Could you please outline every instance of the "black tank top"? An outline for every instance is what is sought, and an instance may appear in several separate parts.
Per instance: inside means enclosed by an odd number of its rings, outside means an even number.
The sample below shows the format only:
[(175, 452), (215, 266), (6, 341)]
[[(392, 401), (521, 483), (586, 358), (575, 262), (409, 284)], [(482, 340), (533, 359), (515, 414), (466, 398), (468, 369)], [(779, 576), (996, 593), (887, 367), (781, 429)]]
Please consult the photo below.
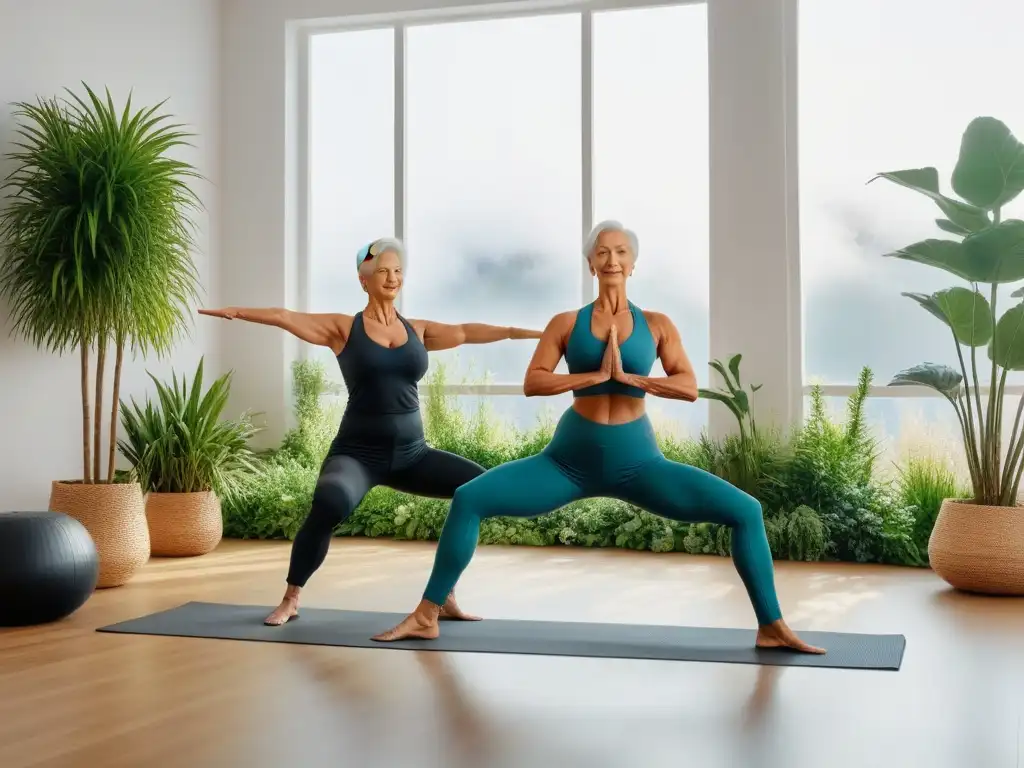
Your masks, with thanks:
[(365, 332), (362, 311), (355, 315), (348, 341), (337, 358), (348, 394), (343, 422), (353, 419), (419, 412), (418, 383), (426, 374), (429, 363), (427, 351), (414, 330), (404, 318), (399, 318), (407, 330), (408, 341), (401, 346), (392, 348), (385, 347), (372, 340)]

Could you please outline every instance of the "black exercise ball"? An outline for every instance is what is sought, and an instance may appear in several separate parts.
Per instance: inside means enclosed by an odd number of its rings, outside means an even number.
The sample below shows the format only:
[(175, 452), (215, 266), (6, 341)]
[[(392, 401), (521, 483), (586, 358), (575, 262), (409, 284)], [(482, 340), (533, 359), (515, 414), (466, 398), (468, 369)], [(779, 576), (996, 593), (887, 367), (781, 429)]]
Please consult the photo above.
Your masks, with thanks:
[(47, 623), (64, 618), (82, 606), (94, 591), (98, 580), (99, 562), (95, 545), (86, 528), (71, 516), (57, 512), (0, 512), (0, 626), (12, 627)]

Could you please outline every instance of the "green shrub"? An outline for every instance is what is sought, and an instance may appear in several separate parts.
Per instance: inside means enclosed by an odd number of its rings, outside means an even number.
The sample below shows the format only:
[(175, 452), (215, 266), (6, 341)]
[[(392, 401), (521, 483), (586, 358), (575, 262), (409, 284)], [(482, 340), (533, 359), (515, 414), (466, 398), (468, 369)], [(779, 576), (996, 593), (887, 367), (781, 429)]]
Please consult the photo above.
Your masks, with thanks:
[(253, 467), (253, 457), (247, 442), (259, 431), (253, 424), (250, 414), (242, 414), (239, 419), (221, 420), (230, 390), (231, 372), (218, 378), (206, 392), (202, 392), (204, 361), (201, 357), (189, 388), (188, 381), (174, 373), (170, 384), (158, 380), (150, 374), (157, 391), (157, 401), (147, 400), (142, 407), (133, 399), (121, 403), (121, 423), (125, 437), (116, 443), (131, 466), (130, 475), (141, 484), (143, 492), (190, 493), (214, 490), (222, 499), (229, 498)]
[(828, 416), (820, 386), (812, 389), (810, 413), (806, 422), (793, 437), (792, 456), (784, 465), (771, 489), (769, 503), (774, 509), (793, 509), (804, 505), (816, 511), (824, 524), (828, 541), (826, 556), (830, 559), (858, 562), (877, 562), (899, 564), (920, 564), (920, 555), (913, 539), (914, 518), (912, 510), (903, 505), (890, 483), (878, 479), (874, 471), (879, 449), (865, 422), (864, 405), (871, 383), (871, 371), (865, 367), (860, 375), (857, 389), (849, 398), (847, 406), (848, 417), (845, 424), (836, 423)]
[(264, 457), (259, 470), (248, 478), (231, 498), (223, 500), (224, 536), (231, 538), (250, 538), (267, 539), (282, 538), (293, 539), (309, 512), (319, 467), (306, 465), (292, 459)]
[(310, 510), (314, 488), (321, 463), (340, 422), (341, 409), (335, 405), (323, 405), (322, 396), (329, 386), (325, 368), (320, 362), (305, 361), (293, 364), (293, 381), (297, 426), (286, 434), (279, 449), (259, 454), (255, 472), (244, 477), (231, 497), (222, 500), (225, 536), (235, 538), (293, 538)]
[(898, 468), (897, 486), (901, 503), (912, 511), (914, 516), (913, 539), (919, 551), (925, 556), (927, 552), (928, 542), (937, 516), (943, 500), (949, 498), (970, 498), (972, 491), (970, 486), (959, 481), (954, 473), (942, 462), (932, 457), (909, 457), (905, 466)]
[(827, 531), (823, 521), (817, 512), (809, 507), (802, 505), (790, 512), (781, 512), (766, 521), (766, 528), (773, 556), (779, 559), (787, 559), (807, 562), (821, 560), (824, 556), (828, 547)]
[[(658, 435), (660, 446), (667, 457), (717, 474), (761, 500), (773, 557), (804, 561), (843, 560), (921, 565), (920, 504), (911, 501), (904, 489), (878, 478), (875, 468), (879, 449), (866, 424), (863, 408), (872, 374), (864, 369), (857, 392), (849, 399), (845, 423), (838, 423), (828, 416), (820, 388), (813, 392), (808, 421), (786, 438), (777, 430), (758, 429), (748, 411), (740, 409), (742, 432), (718, 441), (704, 434), (695, 440)], [(238, 499), (224, 506), (226, 536), (292, 539), (309, 510), (319, 466), (340, 421), (340, 407), (322, 403), (330, 384), (322, 365), (306, 362), (295, 365), (296, 427), (287, 434), (280, 448), (260, 456), (261, 470), (250, 478)], [(480, 543), (549, 546), (617, 547), (638, 550), (728, 556), (731, 552), (731, 529), (714, 523), (678, 524), (618, 500), (598, 498), (577, 501), (536, 519), (490, 518), (481, 524)], [(469, 413), (459, 407), (458, 397), (444, 393), (445, 369), (438, 366), (428, 379), (423, 405), (426, 436), (432, 446), (468, 457), (487, 468), (538, 453), (554, 434), (555, 414), (545, 414), (529, 431), (501, 423), (485, 403)], [(379, 486), (369, 493), (350, 518), (336, 529), (338, 535), (436, 541), (443, 527), (449, 502), (412, 496)], [(734, 374), (738, 392), (738, 358), (725, 369)]]

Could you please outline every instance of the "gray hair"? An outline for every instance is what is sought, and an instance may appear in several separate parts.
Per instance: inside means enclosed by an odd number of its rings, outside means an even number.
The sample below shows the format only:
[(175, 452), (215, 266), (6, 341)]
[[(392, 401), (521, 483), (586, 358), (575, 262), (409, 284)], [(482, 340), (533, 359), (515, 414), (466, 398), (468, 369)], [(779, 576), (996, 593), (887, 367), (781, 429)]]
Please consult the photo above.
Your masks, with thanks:
[(605, 220), (595, 226), (587, 237), (584, 243), (583, 254), (587, 260), (591, 260), (600, 235), (607, 231), (623, 233), (626, 237), (635, 262), (639, 255), (639, 244), (637, 235), (631, 230), (626, 228), (621, 222), (614, 220)]
[(406, 258), (405, 247), (401, 240), (391, 237), (386, 237), (373, 241), (370, 247), (376, 254), (360, 263), (358, 271), (361, 276), (366, 276), (372, 269), (375, 265), (376, 259), (384, 253), (390, 251), (396, 253), (399, 259), (400, 264), (404, 269)]

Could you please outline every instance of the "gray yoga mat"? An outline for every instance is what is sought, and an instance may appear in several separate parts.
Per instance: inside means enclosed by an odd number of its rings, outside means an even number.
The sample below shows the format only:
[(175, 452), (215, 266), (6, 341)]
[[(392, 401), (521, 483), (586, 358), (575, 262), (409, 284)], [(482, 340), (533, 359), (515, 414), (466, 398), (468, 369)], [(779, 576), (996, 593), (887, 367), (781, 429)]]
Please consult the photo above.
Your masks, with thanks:
[(432, 641), (410, 640), (382, 644), (369, 638), (396, 625), (405, 614), (304, 608), (299, 619), (279, 627), (266, 627), (262, 623), (273, 607), (190, 602), (176, 608), (100, 628), (100, 632), (386, 649), (687, 661), (899, 671), (906, 643), (904, 635), (878, 635), (807, 631), (799, 633), (807, 642), (828, 649), (826, 655), (805, 655), (777, 649), (758, 649), (753, 646), (755, 634), (753, 629), (708, 628), (650, 625), (490, 619), (478, 622), (442, 621), (440, 638)]

